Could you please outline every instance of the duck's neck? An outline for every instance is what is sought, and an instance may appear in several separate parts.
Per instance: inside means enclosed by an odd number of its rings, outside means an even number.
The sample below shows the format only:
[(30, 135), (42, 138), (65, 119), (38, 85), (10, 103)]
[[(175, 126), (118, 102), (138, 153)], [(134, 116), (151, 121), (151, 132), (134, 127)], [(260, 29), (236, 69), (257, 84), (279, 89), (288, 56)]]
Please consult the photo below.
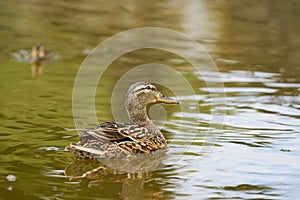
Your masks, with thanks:
[(147, 105), (134, 104), (130, 104), (130, 103), (126, 105), (126, 109), (131, 123), (139, 125), (144, 127), (148, 129), (149, 133), (151, 133), (153, 136), (158, 137), (160, 142), (162, 142), (162, 143), (165, 148), (166, 141), (165, 143), (165, 139), (163, 135), (160, 131), (148, 116), (147, 111)]
[(148, 116), (147, 111), (147, 105), (135, 104), (128, 104), (127, 107), (127, 112), (131, 123), (140, 125), (146, 127), (155, 125), (154, 124)]
[(127, 109), (128, 117), (129, 115), (130, 121), (131, 123), (136, 124), (143, 126), (145, 126), (151, 122), (151, 121), (147, 114), (146, 106), (136, 105), (131, 104)]

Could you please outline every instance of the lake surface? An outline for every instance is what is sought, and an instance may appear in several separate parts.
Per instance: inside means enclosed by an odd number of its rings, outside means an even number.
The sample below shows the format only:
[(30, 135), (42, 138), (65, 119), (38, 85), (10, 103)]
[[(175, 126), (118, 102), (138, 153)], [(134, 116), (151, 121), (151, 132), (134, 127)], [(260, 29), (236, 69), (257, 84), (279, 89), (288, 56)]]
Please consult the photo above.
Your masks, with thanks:
[[(130, 1), (126, 3), (119, 1), (110, 2), (100, 1), (34, 1), (11, 0), (0, 2), (1, 61), (0, 66), (0, 164), (0, 199), (226, 199), (298, 199), (300, 194), (300, 45), (300, 4), (297, 0), (283, 1), (223, 1), (219, 0), (207, 1)], [(166, 44), (180, 49), (185, 55), (202, 63), (200, 72), (182, 56), (155, 48), (139, 49), (125, 54), (112, 62), (102, 76), (95, 93), (95, 110), (99, 122), (115, 120), (126, 120), (123, 107), (124, 95), (130, 81), (155, 78), (166, 81), (169, 85), (157, 85), (167, 96), (176, 96), (181, 105), (161, 105), (150, 108), (149, 113), (165, 135), (169, 144), (169, 150), (161, 160), (159, 166), (147, 173), (137, 174), (104, 170), (95, 175), (93, 169), (99, 168), (99, 162), (76, 162), (71, 153), (65, 150), (65, 146), (78, 141), (78, 133), (64, 130), (75, 127), (72, 106), (73, 85), (78, 71), (89, 60), (87, 56), (97, 45), (116, 34), (136, 27), (161, 27), (175, 30), (192, 38), (205, 48), (207, 52), (200, 55), (186, 40), (177, 40), (171, 37), (163, 40)], [(44, 65), (43, 75), (36, 77), (31, 76), (31, 64), (28, 58), (32, 45), (41, 44), (51, 52), (53, 59)], [(92, 128), (97, 125), (83, 108), (79, 127)], [(162, 70), (167, 65), (187, 80), (188, 87), (172, 77), (168, 79), (168, 73)], [(144, 66), (145, 71), (139, 71), (135, 66), (142, 66), (149, 63), (159, 63), (159, 65)], [(126, 46), (118, 44), (111, 49), (118, 51)], [(156, 36), (146, 35), (149, 41), (159, 40)], [(85, 98), (80, 105), (84, 108), (94, 105), (85, 105)], [(103, 68), (102, 64), (96, 63), (96, 67)], [(121, 88), (113, 93), (116, 85)], [(135, 73), (127, 75), (133, 68)], [(83, 178), (81, 172), (88, 172)]]

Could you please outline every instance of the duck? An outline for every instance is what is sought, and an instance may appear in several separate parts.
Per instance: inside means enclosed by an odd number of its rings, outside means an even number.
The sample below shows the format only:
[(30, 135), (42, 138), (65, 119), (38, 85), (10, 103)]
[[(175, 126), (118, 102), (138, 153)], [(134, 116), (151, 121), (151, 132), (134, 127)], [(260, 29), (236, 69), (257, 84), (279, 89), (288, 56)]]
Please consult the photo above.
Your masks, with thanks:
[(33, 63), (32, 70), (32, 74), (35, 78), (36, 77), (42, 74), (43, 70), (42, 61), (49, 60), (50, 60), (51, 56), (51, 55), (43, 46), (39, 45), (36, 45), (32, 47), (31, 55), (31, 59)]
[(128, 90), (126, 95), (125, 106), (130, 121), (129, 123), (115, 122), (105, 122), (100, 124), (94, 129), (72, 129), (84, 133), (80, 135), (78, 143), (72, 143), (66, 148), (73, 152), (74, 158), (79, 160), (86, 159), (104, 159), (127, 158), (134, 155), (146, 155), (154, 152), (166, 150), (167, 146), (166, 140), (164, 136), (147, 114), (147, 106), (158, 103), (173, 104), (180, 104), (177, 100), (167, 97), (160, 92), (156, 86), (148, 82), (138, 82), (131, 85)]

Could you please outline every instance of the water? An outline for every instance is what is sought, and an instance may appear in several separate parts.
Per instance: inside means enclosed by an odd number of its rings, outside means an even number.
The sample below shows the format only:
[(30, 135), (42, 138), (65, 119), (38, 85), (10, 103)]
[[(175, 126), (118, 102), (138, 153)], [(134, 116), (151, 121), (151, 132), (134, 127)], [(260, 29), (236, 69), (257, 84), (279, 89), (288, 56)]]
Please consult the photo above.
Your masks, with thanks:
[[(0, 199), (142, 199), (241, 199), (298, 199), (300, 184), (300, 122), (300, 74), (299, 61), (300, 55), (299, 22), (300, 4), (296, 1), (283, 2), (279, 1), (156, 1), (150, 3), (146, 1), (133, 1), (129, 2), (75, 1), (71, 3), (60, 1), (28, 1), (14, 0), (1, 2), (0, 28), (2, 38), (0, 59), (1, 120), (0, 131)], [(206, 48), (218, 67), (221, 75), (204, 67), (200, 74), (194, 71), (189, 63), (180, 57), (170, 53), (152, 49), (141, 50), (129, 53), (116, 60), (105, 74), (96, 95), (96, 108), (99, 121), (109, 121), (113, 119), (110, 104), (111, 93), (116, 83), (126, 71), (137, 65), (156, 62), (170, 66), (179, 71), (187, 77), (197, 95), (177, 95), (187, 109), (183, 110), (175, 106), (155, 107), (163, 116), (152, 113), (158, 126), (164, 130), (170, 149), (157, 170), (141, 175), (110, 172), (91, 174), (85, 178), (70, 179), (64, 172), (79, 173), (82, 168), (89, 170), (99, 167), (96, 162), (79, 163), (75, 162), (70, 152), (64, 150), (65, 145), (78, 140), (78, 134), (63, 129), (75, 127), (72, 114), (72, 91), (76, 73), (88, 52), (98, 44), (112, 35), (131, 28), (145, 26), (156, 26), (170, 28), (189, 35)], [(51, 51), (55, 58), (46, 64), (42, 76), (35, 78), (31, 76), (31, 65), (27, 59), (28, 53), (34, 44), (42, 44)], [(194, 58), (198, 56), (192, 48), (184, 50)], [(175, 41), (170, 39), (170, 44), (185, 44), (185, 41)], [(215, 124), (211, 124), (212, 116), (220, 120)], [(165, 88), (161, 88), (168, 96), (173, 94)], [(92, 127), (96, 124), (86, 122), (85, 127)], [(152, 72), (156, 77), (161, 74)], [(207, 89), (207, 85), (215, 86)]]

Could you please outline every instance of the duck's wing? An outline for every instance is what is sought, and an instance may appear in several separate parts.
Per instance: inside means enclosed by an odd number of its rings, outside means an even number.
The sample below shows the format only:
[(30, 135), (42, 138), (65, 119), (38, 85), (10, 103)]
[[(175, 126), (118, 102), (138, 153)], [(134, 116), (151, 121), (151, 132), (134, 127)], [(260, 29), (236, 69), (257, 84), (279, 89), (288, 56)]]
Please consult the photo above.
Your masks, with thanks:
[(80, 159), (109, 158), (125, 157), (133, 153), (150, 153), (156, 150), (161, 149), (165, 149), (166, 145), (163, 136), (157, 135), (153, 136), (151, 132), (146, 128), (138, 125), (132, 124), (127, 124), (115, 122), (107, 122), (99, 125), (96, 129), (90, 130), (81, 130), (85, 133), (80, 136), (80, 141), (76, 144), (71, 144), (69, 149), (73, 151), (76, 158)]
[(85, 133), (80, 136), (80, 140), (83, 145), (95, 143), (95, 142), (100, 143), (105, 143), (109, 142), (116, 143), (127, 142), (125, 141), (133, 142), (137, 140), (139, 140), (147, 136), (148, 131), (149, 130), (144, 127), (139, 126), (139, 125), (114, 122), (106, 122), (101, 124), (95, 129), (87, 131), (85, 131)]

